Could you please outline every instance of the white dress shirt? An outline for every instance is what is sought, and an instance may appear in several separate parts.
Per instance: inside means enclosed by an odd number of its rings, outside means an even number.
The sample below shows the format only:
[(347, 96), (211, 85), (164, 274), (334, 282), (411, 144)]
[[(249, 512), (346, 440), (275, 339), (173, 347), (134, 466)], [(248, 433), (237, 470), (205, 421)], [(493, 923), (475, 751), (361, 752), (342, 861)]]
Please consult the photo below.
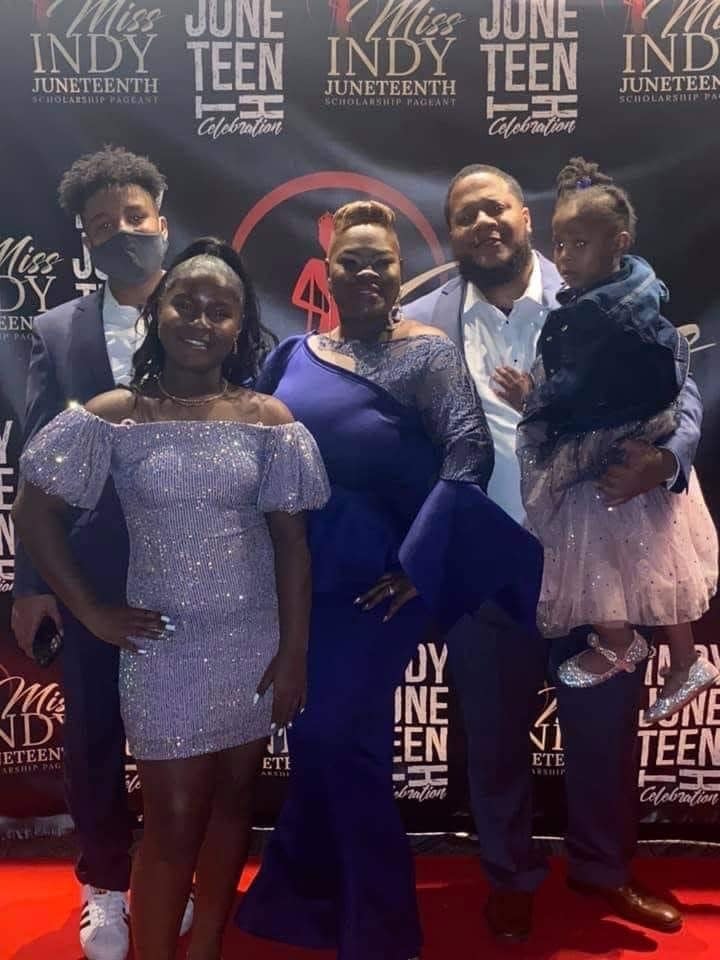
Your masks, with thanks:
[(105, 284), (102, 318), (106, 343), (114, 381), (117, 384), (128, 384), (131, 378), (132, 356), (142, 340), (144, 335), (142, 331), (136, 328), (140, 311), (137, 307), (119, 304), (113, 295), (110, 286)]
[[(462, 333), (466, 362), (481, 398), (495, 447), (495, 464), (488, 488), (488, 495), (518, 522), (524, 522), (525, 512), (521, 497), (519, 463), (516, 454), (516, 429), (521, 418), (520, 414), (497, 396), (490, 383), (490, 378), (497, 366), (512, 366), (523, 372), (529, 372), (535, 359), (538, 339), (550, 308), (544, 303), (541, 268), (537, 254), (533, 251), (533, 268), (527, 288), (521, 297), (514, 301), (512, 309), (507, 316), (498, 308), (487, 301), (479, 289), (472, 284), (467, 286), (463, 311)], [(680, 465), (676, 457), (675, 473), (663, 484), (671, 490), (679, 477)]]
[(462, 334), (466, 361), (482, 402), (495, 447), (495, 464), (487, 494), (518, 522), (522, 522), (525, 515), (520, 492), (520, 471), (516, 451), (516, 430), (521, 415), (497, 396), (490, 383), (490, 377), (498, 366), (511, 366), (523, 372), (529, 372), (535, 358), (537, 342), (549, 308), (544, 305), (541, 270), (537, 255), (533, 252), (533, 266), (527, 289), (514, 303), (508, 315), (489, 302), (474, 284), (468, 284), (463, 309)]

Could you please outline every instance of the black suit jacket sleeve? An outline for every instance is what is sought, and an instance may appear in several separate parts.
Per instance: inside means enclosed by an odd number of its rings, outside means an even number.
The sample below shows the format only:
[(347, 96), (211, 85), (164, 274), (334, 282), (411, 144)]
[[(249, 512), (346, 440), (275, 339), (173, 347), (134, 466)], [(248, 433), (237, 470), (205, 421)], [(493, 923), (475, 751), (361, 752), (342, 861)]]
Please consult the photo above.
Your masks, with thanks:
[[(23, 430), (23, 449), (31, 438), (65, 408), (65, 399), (58, 383), (51, 355), (43, 336), (36, 328), (33, 334), (31, 356), (28, 371), (26, 389), (26, 409)], [(50, 589), (36, 571), (22, 545), (18, 543), (16, 549), (14, 597), (52, 593)]]

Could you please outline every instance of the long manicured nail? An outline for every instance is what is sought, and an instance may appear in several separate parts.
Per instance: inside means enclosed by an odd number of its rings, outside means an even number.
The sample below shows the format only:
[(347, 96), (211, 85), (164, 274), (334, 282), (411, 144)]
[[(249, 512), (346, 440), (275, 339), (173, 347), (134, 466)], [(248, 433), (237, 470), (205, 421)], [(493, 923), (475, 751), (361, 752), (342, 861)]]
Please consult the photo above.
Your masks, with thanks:
[(270, 733), (274, 735), (276, 733), (277, 729), (277, 724), (273, 722), (270, 726)]
[(285, 727), (280, 727), (277, 732), (278, 737), (279, 736), (282, 736), (285, 732)]
[(164, 627), (165, 632), (175, 632), (176, 630), (176, 625), (172, 624), (170, 622), (166, 624), (165, 629)]
[(387, 623), (389, 621), (390, 617), (387, 615), (385, 616), (384, 616), (382, 621), (383, 623)]
[(356, 597), (353, 602), (355, 605), (359, 605), (362, 601), (362, 597)]
[(136, 648), (136, 652), (137, 654), (142, 656), (147, 655), (148, 651), (147, 649), (143, 648)]
[(306, 707), (303, 707), (299, 712), (300, 715), (304, 714)]
[(287, 725), (287, 729), (289, 730), (292, 729), (293, 725), (293, 722), (289, 722)]
[(253, 706), (255, 706), (259, 703), (260, 699), (260, 693), (256, 692), (253, 698)]
[(161, 618), (161, 621), (167, 624), (167, 623), (171, 623), (171, 618), (166, 615), (161, 615), (160, 620)]

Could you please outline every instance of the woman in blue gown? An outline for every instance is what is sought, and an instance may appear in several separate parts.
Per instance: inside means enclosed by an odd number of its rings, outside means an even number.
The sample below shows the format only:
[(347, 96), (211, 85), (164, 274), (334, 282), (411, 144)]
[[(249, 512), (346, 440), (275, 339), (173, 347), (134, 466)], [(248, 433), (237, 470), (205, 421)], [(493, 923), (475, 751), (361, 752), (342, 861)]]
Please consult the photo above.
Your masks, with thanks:
[(455, 346), (439, 331), (396, 316), (401, 260), (392, 210), (375, 202), (356, 202), (337, 210), (328, 262), (331, 287), (342, 321), (328, 334), (288, 338), (269, 357), (257, 387), (282, 399), (317, 440), (332, 484), (329, 504), (310, 518), (309, 537), (314, 571), (307, 707), (290, 732), (291, 774), (287, 798), (257, 877), (239, 910), (238, 924), (258, 936), (312, 948), (337, 948), (338, 960), (405, 960), (420, 955), (421, 939), (411, 854), (392, 790), (393, 696), (418, 645), (434, 627), (447, 628), (491, 597), (533, 629), (541, 572), (541, 550), (537, 542), (483, 494), (493, 467), (492, 442), (481, 407)]

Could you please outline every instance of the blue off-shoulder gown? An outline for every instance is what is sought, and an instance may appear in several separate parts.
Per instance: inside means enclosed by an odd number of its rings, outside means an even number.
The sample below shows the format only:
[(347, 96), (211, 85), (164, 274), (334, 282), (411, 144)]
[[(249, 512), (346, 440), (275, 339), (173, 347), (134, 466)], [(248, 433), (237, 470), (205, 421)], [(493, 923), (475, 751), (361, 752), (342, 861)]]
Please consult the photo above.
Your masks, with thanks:
[[(533, 631), (543, 559), (538, 542), (484, 495), (493, 464), (492, 443), (482, 410), (455, 346), (443, 337), (425, 335), (371, 344), (350, 340), (341, 350), (354, 366), (353, 372), (338, 366), (322, 338), (294, 337), (282, 343), (269, 358), (257, 388), (282, 400), (317, 440), (330, 479), (332, 496), (325, 508), (308, 517), (313, 569), (313, 592), (307, 708), (290, 733), (291, 774), (287, 797), (258, 875), (237, 913), (240, 927), (258, 936), (311, 948), (337, 948), (338, 960), (408, 960), (420, 953), (421, 939), (411, 854), (392, 791), (393, 695), (416, 648), (434, 626), (447, 629), (491, 597)], [(352, 602), (387, 572), (402, 568), (420, 593), (385, 624), (386, 603), (366, 612)]]

